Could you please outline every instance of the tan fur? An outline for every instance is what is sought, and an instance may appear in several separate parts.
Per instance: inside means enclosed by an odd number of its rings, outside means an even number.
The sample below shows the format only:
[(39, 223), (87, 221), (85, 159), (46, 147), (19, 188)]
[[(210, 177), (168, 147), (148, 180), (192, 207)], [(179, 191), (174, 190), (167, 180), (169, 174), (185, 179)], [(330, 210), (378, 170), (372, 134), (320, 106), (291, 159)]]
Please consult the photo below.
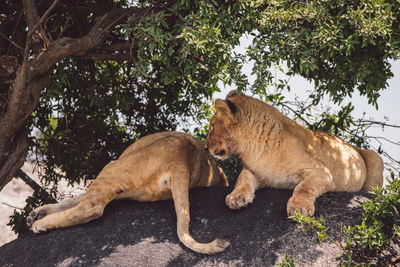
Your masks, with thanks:
[(227, 180), (221, 169), (217, 167), (214, 160), (210, 154), (196, 138), (186, 134), (174, 132), (165, 132), (145, 136), (127, 148), (118, 159), (105, 166), (96, 179), (90, 186), (84, 195), (55, 204), (46, 205), (34, 210), (30, 215), (27, 221), (32, 227), (33, 232), (38, 233), (47, 231), (54, 228), (66, 227), (88, 222), (101, 216), (106, 205), (114, 199), (129, 198), (140, 201), (157, 201), (173, 198), (177, 217), (177, 232), (180, 241), (189, 248), (200, 253), (214, 253), (223, 251), (229, 245), (229, 241), (224, 239), (217, 239), (210, 243), (205, 244), (196, 242), (189, 233), (189, 188), (205, 186), (227, 186)]
[(287, 203), (287, 215), (292, 215), (297, 211), (304, 215), (310, 216), (314, 215), (314, 201), (322, 194), (329, 191), (348, 191), (369, 190), (375, 186), (382, 186), (383, 180), (383, 162), (380, 156), (373, 151), (360, 149), (352, 146), (336, 136), (328, 133), (306, 129), (285, 116), (273, 107), (261, 101), (243, 94), (238, 95), (232, 90), (228, 95), (226, 100), (215, 100), (216, 112), (210, 122), (210, 128), (206, 144), (212, 154), (223, 159), (234, 153), (240, 157), (244, 167), (238, 178), (233, 192), (226, 197), (227, 205), (233, 209), (238, 209), (247, 205), (253, 201), (255, 189), (263, 187), (269, 187), (281, 189), (294, 189), (294, 193)]

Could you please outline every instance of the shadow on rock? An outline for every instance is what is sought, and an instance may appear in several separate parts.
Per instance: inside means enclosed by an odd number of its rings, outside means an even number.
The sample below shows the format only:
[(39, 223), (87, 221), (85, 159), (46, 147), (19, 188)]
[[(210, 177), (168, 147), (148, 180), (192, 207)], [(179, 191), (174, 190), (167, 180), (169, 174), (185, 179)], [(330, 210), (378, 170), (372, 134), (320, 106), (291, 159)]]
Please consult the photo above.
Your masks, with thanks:
[[(234, 211), (225, 206), (225, 197), (233, 188), (198, 188), (190, 191), (190, 209), (191, 219), (190, 230), (194, 238), (200, 242), (209, 242), (220, 236), (230, 236), (232, 245), (224, 252), (213, 255), (198, 254), (186, 248), (179, 242), (176, 232), (176, 216), (172, 200), (153, 203), (142, 203), (130, 200), (113, 201), (106, 209), (102, 217), (86, 224), (68, 228), (55, 230), (39, 235), (29, 233), (0, 248), (0, 266), (193, 266), (272, 266), (279, 262), (285, 253), (295, 257), (298, 264), (306, 266), (336, 266), (340, 250), (328, 242), (320, 247), (309, 241), (314, 238), (313, 233), (303, 233), (294, 223), (286, 218), (286, 204), (293, 191), (265, 189), (258, 190), (253, 203), (245, 209)], [(359, 192), (357, 193), (326, 193), (316, 201), (316, 216), (324, 215), (330, 235), (340, 239), (339, 232), (343, 225), (359, 223), (360, 203), (370, 195)]]

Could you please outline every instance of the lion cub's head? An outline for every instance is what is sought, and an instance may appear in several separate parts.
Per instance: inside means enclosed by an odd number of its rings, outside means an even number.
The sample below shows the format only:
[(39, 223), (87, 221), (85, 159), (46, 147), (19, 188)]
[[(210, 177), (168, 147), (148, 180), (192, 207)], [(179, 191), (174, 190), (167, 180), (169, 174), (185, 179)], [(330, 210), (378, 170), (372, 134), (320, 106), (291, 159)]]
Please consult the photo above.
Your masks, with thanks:
[(234, 134), (235, 127), (234, 127), (237, 122), (237, 114), (238, 110), (236, 105), (231, 101), (227, 98), (237, 95), (235, 91), (231, 91), (227, 96), (226, 100), (217, 99), (215, 102), (215, 109), (216, 111), (210, 122), (209, 129), (207, 137), (205, 144), (206, 148), (216, 157), (223, 160), (227, 158), (231, 154), (235, 153), (235, 143), (234, 139), (235, 133)]

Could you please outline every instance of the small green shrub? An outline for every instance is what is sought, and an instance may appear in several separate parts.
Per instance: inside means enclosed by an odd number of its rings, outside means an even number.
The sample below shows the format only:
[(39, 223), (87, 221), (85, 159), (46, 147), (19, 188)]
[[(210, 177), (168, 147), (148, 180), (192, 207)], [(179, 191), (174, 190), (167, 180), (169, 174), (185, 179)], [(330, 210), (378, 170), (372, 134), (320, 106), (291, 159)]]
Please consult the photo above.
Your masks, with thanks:
[(301, 227), (303, 232), (307, 232), (311, 230), (312, 230), (317, 234), (317, 238), (313, 240), (315, 242), (319, 244), (320, 244), (328, 238), (328, 236), (326, 233), (327, 228), (322, 224), (325, 222), (324, 216), (323, 218), (322, 214), (318, 220), (314, 217), (307, 217), (302, 215), (298, 212), (296, 210), (296, 214), (294, 216), (290, 216), (289, 219), (291, 219), (295, 221)]
[(26, 199), (26, 203), (25, 207), (21, 210), (20, 211), (16, 210), (14, 210), (14, 214), (10, 216), (10, 220), (8, 224), (11, 227), (12, 231), (19, 235), (24, 233), (28, 231), (29, 229), (26, 223), (26, 219), (30, 212), (37, 207), (47, 204), (41, 200), (35, 192), (32, 196), (30, 196)]
[(285, 253), (283, 261), (277, 264), (278, 267), (295, 267), (296, 265), (296, 263), (294, 259), (292, 258), (287, 254), (286, 255)]
[(372, 193), (376, 196), (362, 205), (363, 210), (361, 216), (362, 221), (360, 225), (347, 226), (342, 229), (346, 237), (345, 253), (349, 262), (356, 263), (354, 259), (359, 259), (363, 262), (371, 261), (371, 259), (378, 261), (378, 262), (385, 261), (383, 253), (391, 244), (400, 244), (399, 239), (399, 226), (395, 224), (395, 217), (399, 216), (400, 206), (400, 180), (392, 175), (388, 181), (388, 185), (384, 188), (374, 188)]
[[(362, 204), (361, 224), (352, 226), (344, 226), (342, 230), (342, 234), (345, 240), (344, 244), (340, 242), (332, 242), (342, 249), (345, 258), (343, 266), (368, 266), (372, 263), (381, 266), (396, 266), (395, 259), (399, 252), (394, 250), (389, 252), (397, 255), (388, 255), (387, 250), (391, 248), (400, 245), (400, 226), (395, 224), (396, 219), (400, 214), (400, 179), (392, 173), (391, 177), (388, 181), (388, 185), (384, 188), (374, 188), (372, 192), (375, 196), (370, 200)], [(295, 221), (305, 231), (313, 230), (317, 235), (316, 242), (321, 243), (327, 239), (333, 241), (326, 232), (326, 227), (323, 225), (324, 219), (321, 215), (319, 219), (302, 216), (298, 212), (296, 215), (289, 218)]]

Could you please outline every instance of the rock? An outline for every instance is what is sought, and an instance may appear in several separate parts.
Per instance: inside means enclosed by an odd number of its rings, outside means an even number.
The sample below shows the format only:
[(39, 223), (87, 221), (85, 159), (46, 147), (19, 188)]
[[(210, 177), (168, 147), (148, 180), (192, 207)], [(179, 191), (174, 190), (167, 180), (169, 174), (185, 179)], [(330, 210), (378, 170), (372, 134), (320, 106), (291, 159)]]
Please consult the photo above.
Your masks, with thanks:
[[(198, 188), (190, 191), (191, 222), (190, 229), (194, 238), (201, 242), (208, 242), (219, 236), (230, 236), (232, 245), (224, 252), (212, 255), (198, 254), (188, 249), (179, 242), (176, 232), (176, 216), (172, 200), (153, 203), (142, 203), (130, 200), (114, 201), (108, 205), (102, 217), (86, 224), (68, 228), (54, 230), (44, 234), (36, 235), (30, 232), (0, 247), (0, 266), (195, 266), (273, 266), (282, 261), (285, 252), (295, 259), (297, 266), (337, 266), (341, 255), (340, 249), (332, 243), (326, 242), (320, 247), (311, 241), (316, 236), (310, 232), (304, 233), (296, 227), (296, 223), (286, 218), (286, 204), (293, 191), (288, 190), (261, 189), (257, 191), (254, 203), (245, 209), (237, 211), (230, 210), (225, 204), (225, 197), (233, 188)], [(326, 193), (316, 201), (316, 216), (324, 215), (329, 234), (339, 241), (342, 225), (360, 223), (360, 204), (371, 195), (362, 192), (352, 193)]]

